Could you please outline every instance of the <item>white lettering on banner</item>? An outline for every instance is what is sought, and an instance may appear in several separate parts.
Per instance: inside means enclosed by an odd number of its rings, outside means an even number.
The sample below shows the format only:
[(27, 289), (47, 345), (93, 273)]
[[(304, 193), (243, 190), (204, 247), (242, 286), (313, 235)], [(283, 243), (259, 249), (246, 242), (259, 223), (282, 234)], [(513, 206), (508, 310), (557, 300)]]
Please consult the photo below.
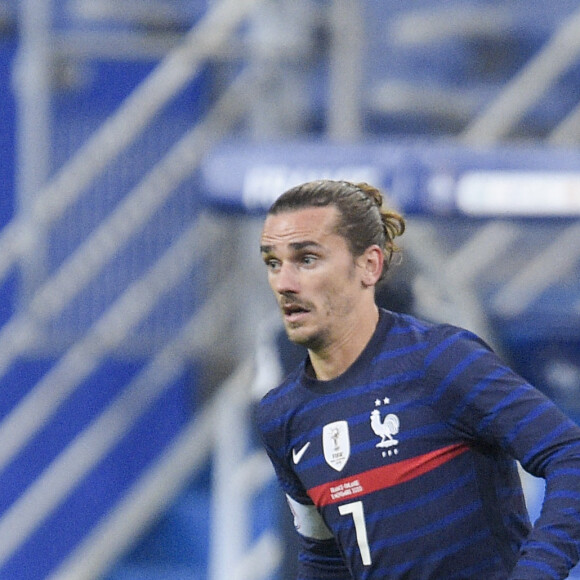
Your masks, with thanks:
[(382, 186), (379, 172), (374, 166), (360, 165), (345, 165), (331, 168), (281, 165), (257, 165), (248, 169), (245, 173), (242, 188), (242, 200), (245, 206), (250, 209), (261, 208), (268, 208), (281, 193), (299, 184), (314, 180), (323, 179), (346, 180), (354, 182), (367, 182), (375, 185)]
[(504, 171), (469, 171), (459, 178), (456, 191), (458, 208), (467, 214), (479, 215), (563, 216), (580, 214), (580, 172), (559, 172), (506, 170)]
[(348, 482), (342, 483), (336, 486), (330, 487), (331, 499), (335, 500), (343, 497), (347, 497), (355, 495), (363, 492), (364, 490), (358, 479)]

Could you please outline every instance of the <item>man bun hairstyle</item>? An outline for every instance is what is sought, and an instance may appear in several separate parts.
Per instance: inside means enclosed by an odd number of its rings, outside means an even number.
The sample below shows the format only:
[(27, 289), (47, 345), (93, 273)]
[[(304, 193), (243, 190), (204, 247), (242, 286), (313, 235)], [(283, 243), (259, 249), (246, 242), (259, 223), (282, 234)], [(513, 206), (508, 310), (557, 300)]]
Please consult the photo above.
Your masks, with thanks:
[(405, 232), (405, 222), (403, 217), (395, 211), (385, 207), (383, 194), (376, 188), (366, 183), (354, 183), (346, 181), (318, 180), (301, 184), (286, 191), (273, 203), (268, 212), (269, 215), (313, 207), (336, 206), (340, 216), (336, 226), (336, 233), (345, 238), (354, 257), (361, 256), (369, 246), (376, 244), (383, 250), (384, 264), (381, 280), (385, 277), (394, 256), (400, 250), (393, 240)]

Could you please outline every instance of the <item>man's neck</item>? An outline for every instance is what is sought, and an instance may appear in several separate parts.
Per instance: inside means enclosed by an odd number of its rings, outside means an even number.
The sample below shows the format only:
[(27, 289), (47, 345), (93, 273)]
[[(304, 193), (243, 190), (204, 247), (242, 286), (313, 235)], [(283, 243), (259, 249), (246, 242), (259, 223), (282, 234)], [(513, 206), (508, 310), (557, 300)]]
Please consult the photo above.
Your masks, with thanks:
[(318, 380), (325, 381), (333, 379), (343, 374), (357, 359), (366, 347), (374, 334), (379, 318), (378, 309), (375, 305), (373, 310), (366, 315), (359, 316), (355, 324), (347, 326), (342, 336), (327, 347), (316, 351), (309, 350), (309, 356), (313, 371)]

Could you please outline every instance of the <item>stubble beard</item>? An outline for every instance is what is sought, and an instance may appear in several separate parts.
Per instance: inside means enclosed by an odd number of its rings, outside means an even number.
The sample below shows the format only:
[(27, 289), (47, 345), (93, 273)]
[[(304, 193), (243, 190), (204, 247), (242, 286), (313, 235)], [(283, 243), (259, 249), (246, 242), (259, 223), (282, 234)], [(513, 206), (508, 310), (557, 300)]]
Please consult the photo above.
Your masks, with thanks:
[(285, 329), (289, 340), (294, 343), (304, 347), (310, 350), (317, 350), (323, 347), (326, 342), (323, 337), (323, 333), (305, 334), (301, 333), (299, 325), (288, 324)]

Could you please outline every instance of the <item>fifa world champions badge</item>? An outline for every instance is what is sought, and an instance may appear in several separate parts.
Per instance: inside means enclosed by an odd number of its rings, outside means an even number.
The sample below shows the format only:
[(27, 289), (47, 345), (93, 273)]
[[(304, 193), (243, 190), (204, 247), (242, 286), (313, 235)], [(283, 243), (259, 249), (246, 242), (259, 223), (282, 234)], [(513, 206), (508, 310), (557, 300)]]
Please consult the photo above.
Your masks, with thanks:
[(342, 420), (328, 424), (323, 427), (323, 450), (325, 459), (328, 465), (337, 471), (341, 471), (346, 464), (350, 456), (350, 443), (349, 430), (347, 421)]

